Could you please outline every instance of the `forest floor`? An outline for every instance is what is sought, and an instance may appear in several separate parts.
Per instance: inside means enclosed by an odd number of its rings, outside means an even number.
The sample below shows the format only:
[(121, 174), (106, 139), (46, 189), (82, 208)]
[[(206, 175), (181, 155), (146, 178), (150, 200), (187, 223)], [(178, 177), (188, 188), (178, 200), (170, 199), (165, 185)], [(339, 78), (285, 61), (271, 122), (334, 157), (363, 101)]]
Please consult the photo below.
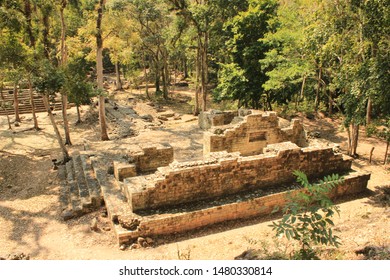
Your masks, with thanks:
[[(173, 235), (155, 240), (156, 247), (120, 251), (113, 231), (90, 231), (90, 223), (97, 216), (99, 228), (103, 228), (109, 221), (98, 211), (70, 221), (63, 221), (60, 216), (59, 197), (59, 186), (57, 171), (53, 170), (52, 160), (62, 158), (53, 130), (46, 113), (38, 113), (38, 120), (41, 131), (31, 130), (33, 123), (30, 115), (23, 115), (23, 119), (19, 127), (13, 126), (9, 131), (6, 117), (0, 116), (0, 257), (6, 258), (10, 254), (22, 254), (29, 255), (31, 259), (47, 260), (56, 259), (77, 259), (81, 260), (100, 259), (162, 260), (175, 259), (212, 260), (231, 260), (249, 248), (289, 251), (295, 245), (282, 239), (277, 239), (269, 226), (278, 217), (272, 216), (242, 221), (227, 222), (179, 235)], [(362, 259), (363, 255), (356, 255), (355, 251), (369, 245), (376, 246), (390, 246), (390, 212), (389, 201), (381, 201), (380, 191), (382, 187), (390, 185), (390, 170), (382, 164), (386, 144), (380, 139), (366, 137), (363, 130), (360, 134), (358, 150), (359, 157), (352, 162), (354, 169), (372, 172), (368, 187), (372, 193), (338, 202), (341, 215), (334, 218), (336, 234), (341, 238), (342, 245), (336, 249), (330, 249), (322, 253), (323, 259)], [(125, 92), (115, 93), (116, 103), (130, 106), (139, 116), (150, 115), (154, 118), (153, 127), (146, 123), (140, 118), (134, 118), (132, 129), (135, 136), (125, 139), (132, 143), (139, 143), (145, 141), (168, 142), (174, 147), (176, 160), (192, 160), (201, 156), (203, 141), (202, 132), (198, 127), (197, 119), (191, 115), (191, 92), (182, 91), (174, 94), (173, 101), (159, 104), (168, 110), (181, 115), (181, 119), (158, 122), (158, 111), (137, 91), (136, 93)], [(92, 112), (88, 106), (82, 107), (83, 123), (76, 126), (76, 108), (70, 108), (69, 113), (72, 144), (71, 150), (81, 149), (86, 140), (92, 143), (98, 140), (97, 112)], [(307, 131), (317, 131), (321, 138), (340, 144), (342, 151), (346, 148), (347, 133), (340, 129), (341, 121), (323, 117), (310, 120), (300, 116)], [(56, 121), (62, 129), (61, 113), (56, 111)], [(372, 163), (368, 162), (371, 147), (375, 147)], [(114, 127), (110, 125), (110, 136), (115, 139), (118, 135), (113, 133)]]

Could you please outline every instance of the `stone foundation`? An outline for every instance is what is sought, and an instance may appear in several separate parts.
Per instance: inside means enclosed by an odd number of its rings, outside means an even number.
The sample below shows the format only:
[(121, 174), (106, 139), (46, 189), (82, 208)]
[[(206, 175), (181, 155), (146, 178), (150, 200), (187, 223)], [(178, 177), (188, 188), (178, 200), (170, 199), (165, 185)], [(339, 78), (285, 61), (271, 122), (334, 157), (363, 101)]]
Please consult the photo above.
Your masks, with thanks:
[(155, 174), (148, 176), (131, 177), (125, 180), (126, 195), (134, 210), (155, 208), (217, 197), (236, 193), (252, 189), (266, 188), (280, 184), (294, 181), (293, 170), (301, 170), (309, 177), (317, 177), (333, 173), (342, 173), (350, 170), (352, 161), (350, 157), (334, 152), (332, 147), (313, 148), (315, 147), (301, 148), (290, 142), (268, 145), (265, 153), (260, 155), (243, 157), (236, 153), (211, 153), (209, 159), (196, 162), (174, 163), (167, 167), (159, 168)]
[[(211, 207), (196, 211), (185, 212), (174, 214), (165, 214), (146, 216), (137, 216), (140, 223), (137, 229), (133, 231), (118, 230), (118, 238), (120, 243), (124, 243), (133, 240), (140, 236), (154, 236), (186, 231), (225, 221), (241, 219), (246, 219), (258, 216), (267, 215), (272, 213), (276, 207), (282, 207), (286, 202), (287, 192), (283, 192), (239, 202), (222, 205), (221, 206)], [(345, 182), (333, 190), (329, 197), (334, 198), (341, 197), (347, 195), (360, 193), (366, 190), (367, 183), (371, 174), (362, 174), (355, 172), (345, 176)], [(301, 190), (296, 190), (291, 193), (298, 192)]]

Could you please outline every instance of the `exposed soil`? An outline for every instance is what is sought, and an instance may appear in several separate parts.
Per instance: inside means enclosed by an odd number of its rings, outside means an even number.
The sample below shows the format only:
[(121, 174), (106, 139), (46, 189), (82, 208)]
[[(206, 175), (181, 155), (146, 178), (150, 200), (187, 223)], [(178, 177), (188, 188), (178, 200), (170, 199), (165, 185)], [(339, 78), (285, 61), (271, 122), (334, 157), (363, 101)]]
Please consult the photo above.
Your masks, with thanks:
[[(233, 259), (247, 249), (267, 246), (276, 247), (282, 250), (289, 250), (293, 245), (282, 239), (274, 240), (274, 234), (269, 226), (276, 216), (240, 221), (229, 222), (186, 233), (155, 239), (156, 247), (120, 251), (113, 232), (109, 230), (104, 211), (95, 212), (74, 220), (64, 221), (60, 218), (59, 195), (59, 187), (57, 173), (53, 168), (53, 160), (61, 160), (61, 154), (49, 120), (45, 113), (38, 113), (39, 126), (43, 129), (39, 131), (30, 130), (33, 125), (30, 115), (24, 115), (20, 126), (8, 131), (6, 116), (0, 117), (0, 257), (24, 254), (32, 259), (147, 259), (151, 260), (182, 259)], [(330, 249), (323, 254), (322, 258), (335, 259), (363, 259), (365, 255), (356, 255), (355, 251), (370, 245), (379, 247), (390, 246), (390, 212), (387, 189), (390, 184), (390, 174), (388, 168), (382, 165), (386, 144), (378, 138), (367, 138), (362, 130), (358, 150), (359, 158), (354, 161), (354, 168), (371, 172), (372, 176), (368, 186), (372, 193), (338, 202), (341, 212), (340, 217), (335, 217), (335, 232), (340, 236), (342, 244), (338, 249)], [(203, 144), (202, 131), (198, 128), (197, 121), (191, 114), (191, 91), (181, 91), (180, 95), (175, 92), (173, 101), (161, 103), (147, 101), (138, 93), (123, 92), (115, 94), (116, 102), (122, 106), (130, 106), (136, 114), (132, 116), (131, 128), (132, 136), (126, 139), (121, 136), (122, 131), (112, 122), (109, 126), (111, 138), (122, 139), (123, 143), (160, 142), (168, 142), (174, 147), (176, 159), (180, 161), (197, 159), (201, 157)], [(82, 108), (84, 123), (76, 125), (76, 108), (69, 109), (69, 116), (71, 127), (72, 150), (81, 149), (86, 142), (93, 146), (98, 140), (97, 115), (87, 106)], [(341, 129), (340, 121), (324, 118), (309, 120), (301, 117), (307, 131), (314, 132), (321, 137), (315, 141), (329, 140), (340, 144), (341, 149), (345, 149), (346, 132)], [(90, 229), (91, 221), (97, 217), (98, 230), (94, 231)], [(174, 112), (176, 117), (167, 117), (163, 120), (161, 114)], [(367, 161), (372, 147), (375, 147), (371, 164)], [(61, 113), (57, 112), (56, 120), (62, 129)]]

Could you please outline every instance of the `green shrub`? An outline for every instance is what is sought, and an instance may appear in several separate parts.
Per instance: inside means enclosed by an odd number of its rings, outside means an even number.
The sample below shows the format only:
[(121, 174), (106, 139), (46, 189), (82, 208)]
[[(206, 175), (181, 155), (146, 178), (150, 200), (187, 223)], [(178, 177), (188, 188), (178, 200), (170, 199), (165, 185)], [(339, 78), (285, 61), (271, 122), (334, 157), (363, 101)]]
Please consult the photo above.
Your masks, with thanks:
[(317, 253), (313, 248), (314, 245), (329, 245), (337, 247), (340, 246), (339, 237), (333, 234), (332, 227), (334, 224), (332, 218), (335, 213), (339, 213), (339, 207), (333, 204), (328, 195), (331, 190), (343, 182), (343, 178), (336, 174), (327, 176), (317, 184), (310, 184), (306, 175), (300, 171), (294, 171), (294, 175), (297, 176), (297, 182), (303, 186), (303, 190), (295, 195), (289, 195), (288, 200), (283, 210), (283, 216), (281, 221), (275, 222), (271, 225), (277, 236), (284, 236), (289, 240), (294, 240), (298, 241), (301, 249), (293, 254), (293, 259), (317, 259)]

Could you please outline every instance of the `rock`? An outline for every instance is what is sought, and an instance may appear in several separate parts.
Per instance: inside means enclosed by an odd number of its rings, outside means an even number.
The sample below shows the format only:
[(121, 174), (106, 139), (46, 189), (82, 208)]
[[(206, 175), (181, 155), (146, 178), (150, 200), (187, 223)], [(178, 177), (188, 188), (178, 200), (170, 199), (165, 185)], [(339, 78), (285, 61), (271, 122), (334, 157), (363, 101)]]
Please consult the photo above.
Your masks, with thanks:
[(152, 238), (148, 237), (145, 239), (149, 246), (152, 246), (154, 244), (154, 240)]
[(94, 219), (93, 217), (90, 228), (92, 231), (97, 231), (98, 229), (98, 222), (96, 216)]
[(138, 249), (142, 247), (138, 244), (135, 243), (131, 245), (130, 248), (132, 250)]
[(153, 122), (154, 119), (153, 116), (152, 116), (150, 114), (146, 115), (140, 116), (140, 118), (147, 122)]
[(12, 254), (8, 255), (7, 260), (29, 260), (30, 258), (30, 256), (23, 253), (19, 253), (15, 254)]
[(72, 211), (68, 209), (67, 209), (63, 211), (61, 215), (64, 220), (65, 221), (66, 221), (73, 218), (74, 216), (74, 215), (73, 211)]
[(15, 127), (19, 127), (20, 125), (20, 123), (16, 121), (15, 120), (15, 124), (14, 122)]
[(168, 118), (163, 116), (158, 116), (158, 119), (162, 121), (168, 121)]
[(7, 188), (10, 189), (14, 187), (12, 185), (8, 185)]
[(127, 249), (127, 245), (126, 244), (122, 244), (119, 249), (123, 251)]
[(119, 223), (123, 228), (134, 231), (135, 230), (137, 229), (140, 223), (140, 221), (139, 220), (135, 218), (136, 219), (125, 219), (119, 218)]
[(109, 214), (105, 211), (104, 211), (101, 213), (101, 217), (106, 218), (108, 215)]
[(250, 249), (243, 252), (243, 253), (233, 259), (237, 260), (258, 260), (259, 258), (259, 253), (258, 251), (253, 249)]
[(164, 112), (167, 110), (165, 108), (159, 107), (155, 109), (157, 110), (155, 111), (160, 112)]
[(142, 247), (148, 247), (148, 243), (147, 242), (143, 237), (139, 237), (137, 240), (137, 244)]
[(175, 115), (175, 113), (171, 113), (173, 112), (169, 113), (160, 114), (160, 116), (167, 118), (174, 117)]
[(214, 134), (220, 135), (224, 133), (224, 130), (219, 128), (217, 128), (216, 130), (215, 128)]
[(182, 81), (183, 82), (178, 82), (174, 84), (174, 86), (179, 87), (188, 87), (189, 86), (188, 82)]
[(106, 231), (111, 231), (111, 228), (109, 227), (103, 227), (103, 230)]

